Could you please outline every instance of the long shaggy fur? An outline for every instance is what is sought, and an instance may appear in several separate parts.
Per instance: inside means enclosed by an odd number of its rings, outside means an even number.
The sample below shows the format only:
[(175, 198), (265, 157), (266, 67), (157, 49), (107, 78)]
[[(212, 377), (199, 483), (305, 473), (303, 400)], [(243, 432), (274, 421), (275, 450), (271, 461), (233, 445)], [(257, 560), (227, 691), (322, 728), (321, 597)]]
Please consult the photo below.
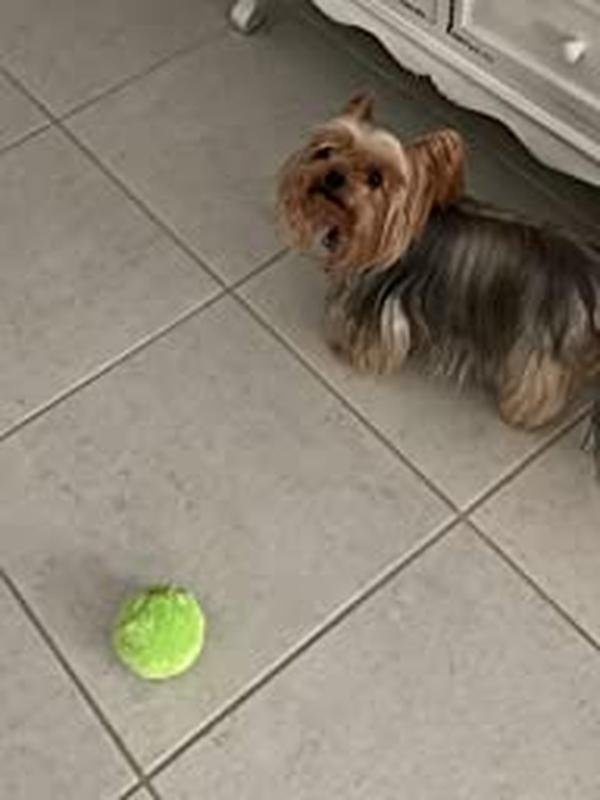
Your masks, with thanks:
[(600, 354), (600, 251), (551, 228), (537, 227), (467, 197), (432, 211), (423, 230), (406, 251), (388, 268), (352, 275), (332, 288), (330, 302), (343, 304), (343, 312), (354, 328), (354, 335), (380, 348), (385, 325), (381, 325), (393, 306), (395, 316), (405, 315), (411, 332), (411, 351), (425, 352), (448, 376), (493, 382), (516, 353), (525, 359), (535, 354), (544, 355), (578, 371), (594, 370)]
[(550, 226), (539, 225), (463, 196), (464, 145), (456, 131), (442, 130), (405, 145), (372, 124), (370, 101), (357, 97), (338, 118), (317, 130), (310, 143), (286, 163), (280, 186), (280, 208), (294, 244), (303, 249), (318, 247), (331, 280), (327, 306), (328, 337), (333, 347), (359, 368), (386, 372), (399, 366), (408, 355), (423, 354), (437, 369), (461, 381), (473, 378), (494, 388), (501, 416), (512, 425), (533, 428), (556, 418), (582, 382), (600, 375), (600, 247)]

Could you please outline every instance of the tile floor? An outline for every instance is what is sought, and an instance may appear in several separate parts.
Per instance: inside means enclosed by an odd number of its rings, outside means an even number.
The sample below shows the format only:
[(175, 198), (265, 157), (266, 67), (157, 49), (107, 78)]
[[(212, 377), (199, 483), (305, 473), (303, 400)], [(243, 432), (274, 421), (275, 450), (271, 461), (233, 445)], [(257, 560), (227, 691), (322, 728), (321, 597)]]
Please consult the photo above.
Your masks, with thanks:
[[(249, 39), (227, 29), (224, 0), (0, 0), (0, 332), (0, 607), (0, 797), (12, 800), (239, 800), (596, 800), (600, 795), (600, 493), (580, 448), (581, 406), (560, 426), (539, 436), (518, 435), (499, 424), (486, 398), (429, 381), (414, 371), (380, 382), (351, 375), (324, 349), (318, 329), (323, 285), (309, 261), (282, 252), (273, 224), (272, 197), (276, 167), (310, 124), (337, 109), (355, 88), (369, 86), (379, 95), (381, 118), (407, 136), (443, 123), (458, 125), (471, 144), (471, 188), (481, 196), (589, 230), (600, 230), (600, 192), (543, 168), (497, 123), (460, 110), (396, 68), (365, 34), (334, 27), (303, 2), (280, 2), (267, 27)], [(134, 586), (169, 579), (191, 586), (201, 596), (211, 624), (207, 648), (199, 666), (179, 681), (159, 686), (140, 684), (118, 667), (107, 646), (107, 627), (122, 594)]]

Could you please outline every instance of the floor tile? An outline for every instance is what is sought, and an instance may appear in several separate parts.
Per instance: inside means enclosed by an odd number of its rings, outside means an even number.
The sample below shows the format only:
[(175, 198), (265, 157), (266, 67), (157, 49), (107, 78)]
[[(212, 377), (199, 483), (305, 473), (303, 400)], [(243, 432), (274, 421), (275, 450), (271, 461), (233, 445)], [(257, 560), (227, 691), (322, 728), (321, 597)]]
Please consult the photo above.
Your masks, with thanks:
[(596, 654), (480, 543), (464, 532), (426, 553), (392, 584), (343, 623), (186, 754), (158, 780), (158, 790), (174, 800), (195, 800), (199, 787), (214, 800), (276, 800), (318, 800), (328, 798), (395, 800), (399, 797), (421, 800), (526, 798), (530, 800), (595, 800), (600, 790), (596, 747), (600, 730), (600, 675)]
[[(311, 126), (337, 113), (356, 90), (371, 87), (381, 98), (382, 106), (398, 105), (398, 96), (364, 67), (338, 51), (311, 26), (282, 17), (258, 35), (246, 38), (234, 35), (214, 41), (74, 118), (70, 123), (74, 130), (219, 272), (230, 281), (241, 277), (280, 248), (273, 210), (276, 176), (285, 157), (303, 140)], [(408, 97), (402, 102), (399, 128), (405, 135), (427, 127), (427, 110)]]
[(1, 795), (12, 800), (32, 800), (36, 798), (60, 798), (64, 800), (81, 800), (85, 798), (113, 798), (132, 782), (133, 776), (107, 736), (55, 661), (40, 637), (4, 585), (0, 581), (0, 628), (2, 643), (0, 654), (0, 706), (2, 710), (2, 725), (0, 729), (0, 762), (2, 766)]
[(453, 384), (432, 377), (409, 364), (397, 375), (385, 377), (356, 374), (333, 355), (325, 343), (322, 328), (322, 309), (326, 286), (317, 264), (306, 258), (291, 255), (245, 287), (244, 293), (261, 314), (296, 348), (409, 458), (459, 504), (465, 504), (493, 483), (541, 443), (548, 434), (529, 434), (511, 430), (500, 421), (491, 398), (476, 388), (457, 389)]
[[(528, 181), (536, 188), (538, 195), (545, 195), (549, 198), (548, 207), (551, 214), (555, 208), (565, 216), (562, 220), (557, 216), (558, 221), (581, 230), (584, 235), (597, 239), (600, 235), (600, 186), (585, 183), (565, 173), (560, 173), (541, 162), (518, 141), (512, 132), (496, 120), (471, 114), (466, 110), (461, 110), (461, 117), (465, 126), (471, 129), (473, 138), (486, 143), (487, 148), (493, 152), (503, 169), (507, 169), (527, 177)], [(505, 205), (511, 206), (511, 197), (508, 193), (505, 200)], [(544, 216), (534, 207), (532, 210), (535, 216)], [(496, 185), (502, 187), (507, 182), (499, 180)]]
[(3, 0), (0, 10), (0, 46), (4, 64), (56, 113), (62, 113), (189, 44), (209, 37), (225, 26), (226, 0), (171, 0), (167, 3), (157, 0), (96, 0), (92, 3), (75, 0)]
[(0, 75), (0, 149), (4, 148), (28, 133), (45, 124), (46, 120), (40, 111), (25, 97), (16, 90), (4, 77)]
[(580, 451), (585, 429), (577, 428), (477, 512), (476, 521), (556, 600), (600, 641), (600, 586), (598, 582), (600, 571), (600, 487), (593, 477), (591, 459)]
[(554, 223), (587, 236), (590, 229), (590, 222), (579, 219), (576, 214), (572, 215), (573, 205), (570, 210), (553, 198), (537, 184), (518, 171), (512, 171), (498, 155), (491, 156), (483, 138), (475, 141), (473, 134), (469, 134), (466, 128), (458, 128), (473, 139), (468, 151), (467, 186), (468, 192), (479, 199), (509, 210), (517, 212), (534, 221)]
[(2, 242), (3, 266), (0, 278), (0, 429), (15, 422), (22, 416), (169, 321), (214, 291), (213, 283), (196, 264), (188, 260), (70, 144), (50, 130), (0, 158), (0, 238)]
[[(3, 545), (6, 560), (55, 635), (131, 747), (145, 764), (169, 749), (315, 627), (362, 586), (449, 517), (447, 510), (384, 448), (373, 439), (302, 367), (233, 301), (223, 301), (204, 312), (25, 429), (0, 446), (0, 528), (14, 533)], [(199, 667), (180, 680), (161, 686), (147, 686), (126, 675), (110, 656), (105, 631), (123, 592), (134, 586), (168, 580), (183, 583), (198, 592), (206, 608), (209, 630), (207, 649)]]
[(600, 186), (588, 184), (578, 180), (566, 174), (551, 169), (540, 162), (529, 152), (517, 144), (508, 157), (513, 167), (529, 175), (530, 179), (566, 207), (568, 212), (587, 234), (591, 238), (595, 241), (600, 241)]

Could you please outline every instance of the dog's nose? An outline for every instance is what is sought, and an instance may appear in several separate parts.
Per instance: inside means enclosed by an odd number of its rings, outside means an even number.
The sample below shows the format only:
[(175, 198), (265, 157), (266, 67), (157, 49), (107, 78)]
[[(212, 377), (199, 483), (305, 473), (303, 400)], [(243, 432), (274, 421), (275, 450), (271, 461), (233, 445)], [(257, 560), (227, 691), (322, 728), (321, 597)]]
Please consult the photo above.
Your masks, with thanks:
[(325, 189), (329, 191), (334, 192), (342, 188), (345, 183), (345, 176), (340, 172), (338, 170), (332, 169), (325, 174), (323, 181)]

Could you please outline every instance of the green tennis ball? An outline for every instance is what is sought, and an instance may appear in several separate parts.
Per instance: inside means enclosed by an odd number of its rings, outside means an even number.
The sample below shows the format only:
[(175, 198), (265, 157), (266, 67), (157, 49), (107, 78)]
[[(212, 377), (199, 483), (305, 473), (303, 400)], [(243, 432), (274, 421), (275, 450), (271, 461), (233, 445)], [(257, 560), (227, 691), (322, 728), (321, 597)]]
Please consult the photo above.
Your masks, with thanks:
[(191, 667), (200, 654), (204, 643), (205, 619), (199, 603), (191, 593), (180, 588), (166, 586), (143, 589), (125, 599), (119, 610), (112, 633), (112, 641), (115, 652), (124, 665), (139, 677), (150, 680), (161, 680), (179, 675)]

